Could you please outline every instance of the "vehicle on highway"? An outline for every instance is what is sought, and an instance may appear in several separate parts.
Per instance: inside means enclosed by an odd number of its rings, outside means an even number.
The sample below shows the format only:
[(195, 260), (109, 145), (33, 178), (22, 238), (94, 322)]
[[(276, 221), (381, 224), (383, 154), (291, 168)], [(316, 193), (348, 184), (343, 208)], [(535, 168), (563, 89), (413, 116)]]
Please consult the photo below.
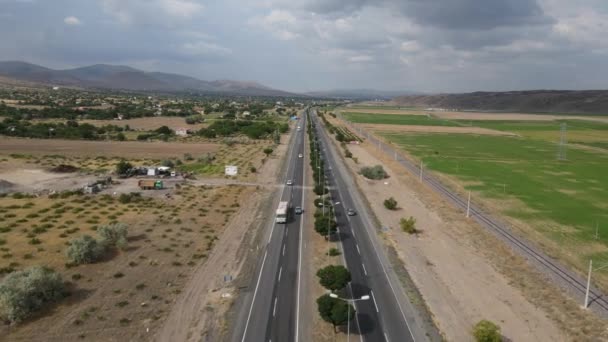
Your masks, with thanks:
[(299, 154), (298, 157), (301, 158), (304, 156), (301, 154)]
[(291, 180), (287, 180), (286, 184), (289, 185), (293, 185), (293, 181), (290, 179)]
[(288, 210), (288, 202), (286, 201), (281, 201), (276, 211), (276, 215), (275, 222), (278, 223), (285, 223), (287, 222)]
[(295, 214), (299, 215), (303, 213), (303, 209), (301, 207), (297, 206), (296, 206), (294, 210)]
[(354, 216), (356, 215), (356, 211), (354, 209), (350, 208), (347, 211), (347, 215), (350, 216)]
[(297, 128), (298, 131), (301, 131), (301, 127), (299, 125)]

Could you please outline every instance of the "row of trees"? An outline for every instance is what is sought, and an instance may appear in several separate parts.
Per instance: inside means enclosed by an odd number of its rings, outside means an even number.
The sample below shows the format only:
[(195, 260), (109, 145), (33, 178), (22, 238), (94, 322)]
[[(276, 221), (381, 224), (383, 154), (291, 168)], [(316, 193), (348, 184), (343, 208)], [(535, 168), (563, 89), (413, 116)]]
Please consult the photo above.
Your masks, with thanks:
[(289, 129), (288, 123), (278, 123), (270, 120), (266, 121), (238, 120), (217, 120), (208, 127), (198, 131), (198, 134), (204, 137), (209, 138), (224, 137), (240, 135), (244, 135), (252, 139), (260, 139), (275, 136), (275, 138), (281, 133), (286, 133)]
[(10, 136), (47, 139), (52, 138), (73, 139), (96, 140), (110, 138), (117, 140), (125, 140), (123, 132), (125, 128), (113, 125), (107, 125), (99, 127), (87, 123), (81, 124), (73, 120), (69, 120), (64, 123), (35, 123), (25, 120), (18, 120), (10, 118), (0, 122), (0, 134)]

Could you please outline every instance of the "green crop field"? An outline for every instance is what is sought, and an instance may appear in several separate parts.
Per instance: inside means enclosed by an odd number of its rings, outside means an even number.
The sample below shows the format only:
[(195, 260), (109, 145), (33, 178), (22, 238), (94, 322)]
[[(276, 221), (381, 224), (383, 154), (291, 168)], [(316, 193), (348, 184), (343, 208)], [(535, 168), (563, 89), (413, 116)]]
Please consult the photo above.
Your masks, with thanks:
[(424, 115), (411, 115), (389, 114), (359, 113), (347, 112), (342, 115), (350, 121), (356, 123), (384, 124), (399, 125), (412, 125), (435, 126), (462, 126), (466, 124), (453, 121), (439, 119)]
[[(596, 222), (599, 223), (600, 236), (599, 240), (604, 246), (608, 246), (608, 154), (604, 153), (571, 148), (567, 150), (567, 161), (557, 161), (557, 145), (546, 141), (514, 137), (453, 134), (395, 134), (385, 133), (384, 137), (421, 159), (428, 168), (456, 177), (465, 184), (465, 188), (489, 198), (508, 199), (514, 197), (525, 204), (525, 208), (505, 207), (505, 214), (532, 222), (555, 222), (553, 230), (544, 226), (549, 237), (572, 247), (595, 239)], [(589, 257), (608, 259), (608, 247), (585, 255), (585, 261)]]

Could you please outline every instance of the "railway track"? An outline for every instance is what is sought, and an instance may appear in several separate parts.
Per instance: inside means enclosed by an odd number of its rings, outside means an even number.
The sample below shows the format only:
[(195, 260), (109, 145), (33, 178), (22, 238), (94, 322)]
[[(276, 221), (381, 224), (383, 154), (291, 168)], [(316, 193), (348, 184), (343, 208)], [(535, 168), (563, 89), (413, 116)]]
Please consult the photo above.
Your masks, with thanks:
[[(495, 218), (485, 213), (475, 205), (470, 205), (470, 217), (494, 233), (533, 264), (544, 274), (555, 280), (559, 281), (559, 285), (582, 303), (586, 290), (586, 280), (582, 279), (580, 276), (545, 254), (524, 239), (515, 235), (506, 225)], [(420, 175), (420, 168), (412, 162), (402, 157), (392, 146), (388, 145), (360, 127), (355, 126), (338, 114), (338, 117), (354, 131), (359, 133), (367, 138), (369, 142), (376, 146), (382, 151), (388, 154), (413, 174)], [(421, 180), (461, 210), (466, 211), (468, 202), (431, 175), (423, 174)], [(596, 288), (591, 287), (589, 294), (589, 307), (604, 317), (608, 317), (608, 301), (603, 293)]]

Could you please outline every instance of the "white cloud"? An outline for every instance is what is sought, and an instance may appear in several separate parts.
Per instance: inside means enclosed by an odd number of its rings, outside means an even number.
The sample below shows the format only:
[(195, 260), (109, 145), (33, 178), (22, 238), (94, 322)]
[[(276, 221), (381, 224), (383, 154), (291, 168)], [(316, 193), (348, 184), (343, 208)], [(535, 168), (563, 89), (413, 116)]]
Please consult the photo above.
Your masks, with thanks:
[(249, 22), (250, 25), (260, 28), (270, 33), (277, 38), (281, 40), (292, 40), (300, 36), (296, 31), (298, 30), (300, 23), (291, 12), (283, 10), (273, 10), (265, 16), (252, 18)]
[(81, 25), (81, 22), (77, 17), (73, 16), (69, 16), (65, 18), (64, 21), (65, 24), (71, 26), (76, 26)]
[(232, 54), (232, 50), (214, 43), (203, 41), (197, 41), (195, 42), (190, 42), (182, 44), (181, 50), (185, 55), (192, 56), (224, 56)]
[(369, 62), (373, 60), (374, 59), (372, 56), (366, 55), (355, 55), (357, 56), (352, 56), (348, 58), (349, 61), (355, 63)]
[(153, 23), (166, 25), (168, 21), (173, 25), (180, 24), (189, 21), (203, 12), (204, 6), (196, 1), (188, 0), (100, 0), (102, 8), (105, 12), (109, 14), (122, 24), (132, 24), (140, 22), (149, 24)]
[(412, 41), (408, 41), (401, 43), (400, 50), (404, 52), (408, 52), (412, 53), (413, 52), (417, 52), (421, 50), (422, 49), (420, 45), (417, 41), (413, 40)]

